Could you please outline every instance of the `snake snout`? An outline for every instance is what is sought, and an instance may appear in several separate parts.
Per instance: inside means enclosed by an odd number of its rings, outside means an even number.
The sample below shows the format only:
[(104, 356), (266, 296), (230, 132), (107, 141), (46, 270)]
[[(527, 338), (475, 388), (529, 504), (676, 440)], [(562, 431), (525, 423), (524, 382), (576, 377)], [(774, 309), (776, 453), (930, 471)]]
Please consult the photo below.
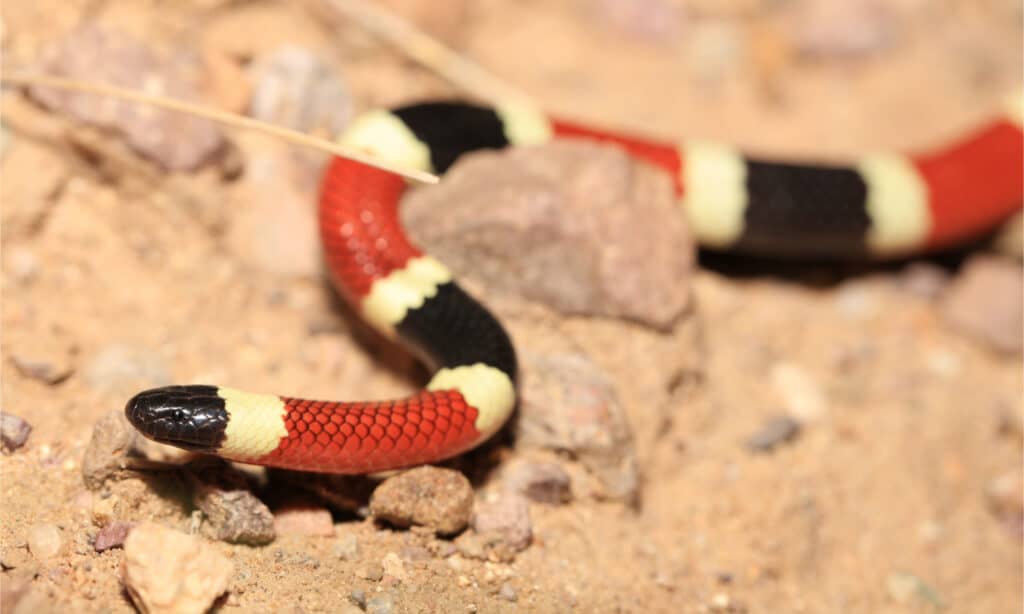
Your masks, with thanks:
[(153, 440), (188, 450), (204, 452), (215, 452), (224, 441), (228, 416), (223, 398), (218, 395), (218, 389), (213, 386), (170, 386), (148, 390), (137, 394), (128, 401), (125, 408), (126, 419), (143, 435)]

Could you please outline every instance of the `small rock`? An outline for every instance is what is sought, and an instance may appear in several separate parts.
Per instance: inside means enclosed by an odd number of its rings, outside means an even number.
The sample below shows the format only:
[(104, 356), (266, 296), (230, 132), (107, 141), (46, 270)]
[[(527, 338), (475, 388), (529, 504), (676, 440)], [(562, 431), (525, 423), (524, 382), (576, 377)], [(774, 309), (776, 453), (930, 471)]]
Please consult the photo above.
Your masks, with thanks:
[(375, 582), (377, 582), (381, 580), (384, 574), (384, 569), (379, 563), (370, 563), (356, 572), (356, 574), (361, 578)]
[[(216, 476), (216, 480), (197, 483), (193, 491), (193, 502), (204, 515), (206, 520), (202, 527), (203, 534), (210, 538), (231, 543), (239, 543), (253, 545), (262, 545), (272, 542), (279, 531), (276, 519), (267, 506), (248, 489), (242, 480), (224, 472)], [(209, 480), (211, 476), (204, 476), (204, 480)]]
[(274, 526), (277, 532), (282, 535), (329, 536), (334, 536), (333, 520), (330, 512), (327, 508), (307, 502), (296, 502), (281, 507), (274, 510)]
[(442, 534), (452, 534), (461, 531), (468, 523), (473, 503), (473, 490), (467, 478), (457, 471), (428, 466), (410, 470), (383, 481), (370, 498), (370, 511), (373, 516), (399, 526), (422, 525)]
[(503, 599), (510, 602), (515, 602), (519, 599), (516, 591), (508, 582), (502, 584), (498, 592), (498, 596)]
[(353, 535), (342, 535), (332, 546), (332, 554), (340, 560), (353, 561), (358, 559), (360, 555), (359, 550), (359, 543), (357, 538)]
[(530, 355), (523, 356), (522, 397), (520, 405), (520, 418), (516, 424), (517, 445), (539, 447), (568, 452), (581, 462), (601, 483), (604, 497), (633, 503), (638, 499), (640, 482), (633, 434), (610, 379), (588, 359), (578, 354), (561, 354), (548, 356)]
[(348, 88), (332, 67), (310, 50), (294, 46), (284, 46), (253, 60), (252, 70), (256, 84), (250, 102), (249, 114), (257, 119), (303, 132), (319, 134), (328, 138), (335, 138), (349, 121), (352, 110), (352, 98)]
[(476, 534), (486, 538), (497, 538), (496, 542), (492, 540), (483, 546), (489, 552), (495, 549), (495, 546), (504, 546), (514, 553), (525, 549), (532, 541), (532, 524), (527, 499), (518, 494), (505, 491), (499, 494), (494, 501), (479, 504), (473, 515), (472, 526)]
[(930, 263), (918, 261), (910, 264), (900, 273), (899, 282), (901, 289), (911, 295), (929, 301), (938, 299), (948, 286), (950, 280), (950, 276), (945, 269)]
[(358, 589), (351, 591), (349, 597), (351, 601), (362, 609), (364, 609), (366, 605), (366, 598), (365, 591)]
[(998, 351), (1009, 353), (1019, 353), (1024, 343), (1024, 273), (1020, 264), (1007, 258), (982, 254), (972, 257), (954, 280), (942, 301), (942, 309), (946, 320), (950, 326)]
[(117, 521), (106, 524), (98, 533), (94, 543), (94, 551), (101, 552), (117, 547), (121, 547), (134, 525), (134, 523)]
[(1002, 521), (1009, 531), (1019, 538), (1024, 532), (1024, 478), (1019, 470), (1011, 470), (994, 478), (986, 485), (985, 493), (989, 509), (996, 517)]
[(793, 440), (798, 436), (801, 428), (800, 423), (786, 415), (769, 419), (762, 425), (758, 431), (747, 440), (746, 445), (752, 452), (759, 453), (770, 452), (778, 446)]
[(92, 490), (98, 490), (108, 479), (119, 479), (128, 468), (150, 468), (156, 464), (180, 464), (194, 456), (189, 452), (147, 440), (140, 435), (128, 422), (123, 411), (115, 410), (102, 417), (95, 425), (88, 445), (82, 459), (82, 474), (85, 485)]
[(394, 599), (390, 593), (385, 592), (367, 601), (366, 608), (367, 614), (391, 614), (394, 609)]
[[(4, 158), (3, 171), (5, 178), (31, 177), (31, 181), (15, 181), (9, 180), (4, 182), (3, 206), (0, 217), (5, 242), (11, 237), (31, 237), (44, 221), (67, 182), (69, 173), (66, 162), (53, 149), (34, 143), (29, 139), (21, 139)], [(6, 261), (5, 273), (9, 271), (20, 281), (26, 281), (37, 273), (39, 265), (33, 253), (26, 248), (19, 245), (12, 254), (7, 254), (8, 248), (4, 248)]]
[[(29, 89), (34, 98), (48, 108), (102, 129), (111, 129), (121, 134), (133, 149), (169, 170), (194, 170), (213, 158), (226, 144), (222, 134), (213, 122), (184, 113), (167, 111), (103, 96), (35, 87)], [(86, 23), (66, 35), (54, 46), (44, 51), (41, 69), (50, 74), (84, 81), (97, 82), (167, 96), (176, 100), (199, 101), (194, 67), (182, 57), (162, 58), (153, 48), (119, 31), (104, 28), (94, 23)]]
[(474, 152), (460, 159), (446, 174), (443, 183), (410, 193), (400, 209), (404, 224), (415, 240), (461, 275), (468, 276), (498, 294), (511, 294), (542, 302), (564, 313), (629, 318), (662, 330), (670, 327), (689, 306), (689, 280), (696, 254), (667, 174), (635, 162), (620, 148), (568, 139), (534, 147)]
[(10, 354), (10, 359), (15, 368), (24, 376), (51, 385), (59, 384), (68, 378), (74, 370), (70, 360), (70, 354), (68, 348), (59, 346), (55, 344), (37, 344), (29, 349), (22, 348), (14, 349)]
[(402, 581), (406, 580), (408, 576), (404, 562), (400, 556), (393, 552), (388, 552), (382, 559), (381, 564), (384, 574)]
[(533, 501), (555, 505), (566, 503), (571, 500), (570, 479), (568, 474), (558, 463), (523, 461), (511, 465), (505, 472), (503, 481), (506, 489), (523, 495)]
[(36, 559), (43, 560), (54, 557), (59, 553), (63, 543), (60, 531), (57, 526), (50, 524), (39, 524), (31, 527), (28, 532), (27, 540), (30, 552)]
[(5, 412), (0, 412), (0, 441), (5, 452), (11, 452), (20, 448), (24, 445), (32, 430), (31, 425), (23, 419), (13, 414)]
[(143, 612), (206, 612), (213, 604), (216, 598), (226, 591), (234, 570), (232, 562), (216, 550), (195, 537), (149, 522), (134, 527), (124, 544), (124, 561), (122, 567), (122, 580), (134, 604)]
[(817, 382), (803, 367), (790, 363), (780, 363), (773, 366), (771, 372), (771, 380), (788, 414), (803, 422), (808, 422), (818, 419), (826, 412), (828, 405), (825, 396)]
[(170, 371), (165, 361), (150, 349), (114, 344), (100, 349), (90, 360), (84, 370), (85, 379), (90, 386), (99, 392), (128, 391), (149, 387), (156, 387), (170, 384), (172, 379)]

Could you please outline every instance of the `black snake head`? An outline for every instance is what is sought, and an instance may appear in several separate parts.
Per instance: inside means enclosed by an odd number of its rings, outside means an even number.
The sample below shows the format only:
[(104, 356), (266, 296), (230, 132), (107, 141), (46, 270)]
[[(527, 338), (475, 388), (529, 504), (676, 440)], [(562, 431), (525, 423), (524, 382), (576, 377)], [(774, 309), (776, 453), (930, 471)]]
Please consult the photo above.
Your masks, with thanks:
[(216, 452), (223, 442), (228, 418), (224, 399), (218, 395), (218, 388), (214, 386), (192, 385), (188, 386), (168, 386), (144, 391), (131, 398), (125, 406), (126, 419), (143, 435), (155, 441), (196, 452)]

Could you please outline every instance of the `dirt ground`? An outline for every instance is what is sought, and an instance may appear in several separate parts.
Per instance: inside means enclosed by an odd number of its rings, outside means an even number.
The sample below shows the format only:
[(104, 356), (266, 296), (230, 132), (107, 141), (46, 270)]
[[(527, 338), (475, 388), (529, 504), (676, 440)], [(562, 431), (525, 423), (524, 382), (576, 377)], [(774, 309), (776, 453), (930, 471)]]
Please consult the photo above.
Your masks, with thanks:
[[(658, 332), (612, 319), (560, 316), (559, 324), (611, 378), (632, 429), (641, 482), (637, 507), (576, 489), (568, 505), (530, 505), (534, 542), (511, 562), (480, 561), (456, 554), (406, 562), (407, 578), (389, 585), (362, 572), (366, 565), (429, 538), (336, 511), (333, 536), (280, 535), (269, 547), (215, 544), (236, 566), (221, 612), (329, 612), (351, 607), (353, 592), (387, 596), (394, 612), (1021, 612), (1022, 548), (1018, 490), (999, 500), (999, 485), (1021, 481), (1022, 371), (1020, 353), (1000, 353), (948, 326), (939, 301), (909, 290), (907, 266), (795, 267), (705, 256), (692, 282), (693, 308), (672, 331)], [(3, 408), (33, 427), (25, 446), (0, 457), (3, 488), (0, 537), (4, 607), (17, 612), (132, 612), (121, 583), (122, 550), (94, 551), (103, 506), (128, 523), (153, 519), (188, 533), (196, 516), (142, 479), (127, 479), (93, 493), (82, 483), (82, 459), (96, 421), (142, 388), (162, 383), (219, 382), (236, 387), (326, 398), (380, 398), (406, 393), (423, 381), (407, 357), (361, 334), (322, 276), (311, 217), (321, 157), (251, 134), (229, 133), (229, 154), (196, 170), (169, 171), (136, 153), (120, 136), (44, 109), (15, 88), (3, 92)], [(1021, 2), (967, 0), (815, 3), (573, 0), (434, 3), (396, 0), (385, 3), (560, 115), (658, 136), (721, 139), (767, 155), (837, 159), (876, 149), (924, 149), (941, 143), (996, 112), (1005, 93), (1021, 86)], [(261, 94), (252, 71), (260, 58), (285, 44), (302, 47), (324, 59), (346, 100), (313, 110), (312, 130), (346, 122), (353, 111), (460, 93), (351, 21), (332, 18), (326, 3), (199, 0), (170, 4), (36, 0), (2, 5), (4, 69), (31, 67), (83, 21), (124, 32), (174, 57), (186, 58), (206, 103), (242, 111)], [(682, 386), (632, 354), (694, 338), (695, 376)], [(746, 443), (771, 419), (787, 415), (802, 425), (796, 436), (767, 453), (754, 453)], [(40, 559), (28, 547), (33, 526), (56, 525), (61, 539), (55, 555)], [(493, 303), (523, 348), (529, 318)], [(358, 558), (339, 558), (332, 548), (352, 535), (359, 541)], [(938, 282), (968, 253), (931, 262)], [(577, 475), (574, 458), (551, 454)]]

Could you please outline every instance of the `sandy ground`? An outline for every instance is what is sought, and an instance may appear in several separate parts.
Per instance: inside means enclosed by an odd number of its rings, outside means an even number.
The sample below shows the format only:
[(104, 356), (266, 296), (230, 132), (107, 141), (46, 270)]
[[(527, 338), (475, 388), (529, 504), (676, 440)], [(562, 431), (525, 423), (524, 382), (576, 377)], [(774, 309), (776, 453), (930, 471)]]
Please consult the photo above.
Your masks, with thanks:
[[(712, 260), (692, 280), (695, 309), (676, 330), (658, 334), (621, 322), (564, 317), (565, 330), (654, 346), (687, 338), (695, 322), (700, 328), (699, 377), (682, 385), (647, 376), (657, 365), (620, 360), (614, 343), (583, 344), (613, 381), (634, 432), (643, 485), (638, 508), (581, 494), (564, 506), (531, 505), (534, 542), (511, 563), (483, 562), (455, 555), (408, 562), (409, 577), (390, 587), (365, 576), (364, 566), (430, 538), (337, 513), (333, 537), (284, 535), (265, 548), (216, 544), (237, 568), (219, 612), (342, 612), (354, 591), (389, 595), (394, 612), (703, 612), (1020, 612), (1022, 563), (1020, 522), (993, 512), (989, 490), (997, 478), (1021, 481), (1021, 357), (1000, 354), (949, 329), (935, 303), (907, 290), (900, 267), (864, 271), (800, 270)], [(296, 241), (262, 251), (281, 236), (307, 236), (318, 158), (251, 135), (231, 136), (237, 159), (171, 174), (132, 153), (116, 136), (83, 129), (6, 91), (3, 166), (3, 408), (34, 428), (25, 446), (0, 458), (3, 496), (0, 536), (5, 606), (19, 612), (131, 612), (120, 582), (121, 550), (93, 551), (101, 502), (112, 498), (121, 521), (155, 520), (188, 532), (191, 511), (138, 478), (92, 493), (82, 484), (81, 463), (95, 421), (153, 382), (230, 382), (233, 386), (334, 398), (374, 398), (409, 392), (421, 378), (406, 356), (352, 333), (351, 320), (320, 276), (316, 246)], [(724, 139), (765, 154), (836, 158), (878, 148), (924, 148), (941, 142), (992, 113), (1021, 74), (1021, 8), (1018, 2), (844, 3), (858, 17), (801, 22), (812, 10), (774, 11), (755, 2), (645, 2), (638, 13), (617, 2), (524, 2), (490, 0), (433, 11), (426, 2), (395, 2), (406, 14), (560, 114), (651, 134)], [(246, 106), (246, 63), (286, 43), (320, 53), (351, 91), (351, 108), (363, 109), (456, 92), (350, 24), (330, 21), (306, 4), (199, 1), (169, 5), (39, 1), (3, 4), (4, 67), (29, 65), (83, 19), (130, 33), (159, 48), (203, 57), (207, 100), (227, 108)], [(770, 418), (789, 414), (804, 423), (798, 437), (768, 454), (753, 454), (744, 443)], [(55, 556), (41, 559), (27, 549), (32, 526), (58, 526), (62, 542)], [(36, 378), (15, 366), (14, 355), (41, 362), (60, 377)], [(359, 540), (357, 560), (341, 560), (331, 547), (351, 535)], [(822, 29), (833, 47), (814, 48)], [(231, 59), (220, 72), (210, 57)], [(649, 22), (659, 10), (672, 19)]]

